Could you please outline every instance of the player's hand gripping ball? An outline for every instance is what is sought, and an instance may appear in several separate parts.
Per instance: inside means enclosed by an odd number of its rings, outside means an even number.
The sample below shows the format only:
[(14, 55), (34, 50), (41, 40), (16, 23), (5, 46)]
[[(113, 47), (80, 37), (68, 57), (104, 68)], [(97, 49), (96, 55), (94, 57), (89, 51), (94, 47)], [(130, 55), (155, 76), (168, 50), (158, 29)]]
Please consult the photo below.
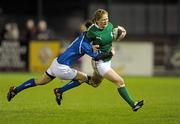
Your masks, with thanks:
[(114, 28), (112, 32), (113, 32), (113, 38), (116, 40), (120, 40), (124, 38), (126, 34), (126, 29), (125, 31), (124, 27), (120, 26), (116, 26), (118, 27)]

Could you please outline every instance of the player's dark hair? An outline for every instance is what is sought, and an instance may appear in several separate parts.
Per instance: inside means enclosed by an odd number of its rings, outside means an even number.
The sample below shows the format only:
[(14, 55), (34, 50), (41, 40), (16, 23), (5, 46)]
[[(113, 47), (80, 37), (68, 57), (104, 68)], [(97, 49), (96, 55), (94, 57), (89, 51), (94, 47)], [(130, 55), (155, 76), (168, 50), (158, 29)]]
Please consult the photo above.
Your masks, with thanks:
[(89, 20), (85, 22), (85, 27), (88, 29), (93, 23), (91, 20)]

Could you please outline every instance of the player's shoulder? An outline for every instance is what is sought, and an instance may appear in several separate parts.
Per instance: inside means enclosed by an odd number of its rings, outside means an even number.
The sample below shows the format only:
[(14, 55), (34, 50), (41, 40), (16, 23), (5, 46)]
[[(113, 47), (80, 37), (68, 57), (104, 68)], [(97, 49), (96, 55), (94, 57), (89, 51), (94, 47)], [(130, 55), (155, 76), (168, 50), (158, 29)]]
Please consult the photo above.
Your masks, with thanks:
[(113, 28), (114, 27), (112, 23), (110, 21), (108, 24), (108, 27)]
[(93, 25), (89, 26), (88, 31), (93, 31), (97, 30), (97, 28), (95, 24), (91, 24)]
[(108, 22), (108, 25), (114, 26), (113, 25), (111, 22)]
[(94, 35), (95, 37), (95, 32), (99, 31), (98, 30), (96, 26), (94, 25), (96, 24), (92, 24), (88, 29), (87, 32), (87, 36), (93, 37)]

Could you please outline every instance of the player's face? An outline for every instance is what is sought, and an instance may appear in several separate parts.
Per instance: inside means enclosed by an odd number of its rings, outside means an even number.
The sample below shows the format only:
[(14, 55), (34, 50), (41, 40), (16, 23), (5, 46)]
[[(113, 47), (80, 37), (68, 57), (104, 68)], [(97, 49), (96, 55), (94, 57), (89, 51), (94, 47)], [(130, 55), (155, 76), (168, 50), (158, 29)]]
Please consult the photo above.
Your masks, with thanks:
[(97, 20), (96, 22), (99, 27), (99, 28), (103, 29), (107, 26), (109, 21), (108, 14), (103, 14), (101, 19)]

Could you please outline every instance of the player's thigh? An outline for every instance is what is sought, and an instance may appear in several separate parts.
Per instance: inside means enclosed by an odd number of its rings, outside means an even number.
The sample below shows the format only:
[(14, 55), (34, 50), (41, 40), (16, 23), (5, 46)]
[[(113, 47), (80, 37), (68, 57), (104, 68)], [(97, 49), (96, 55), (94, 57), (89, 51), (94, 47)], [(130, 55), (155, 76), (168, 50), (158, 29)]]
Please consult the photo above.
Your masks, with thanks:
[(97, 71), (97, 74), (101, 75), (103, 77), (106, 72), (108, 72), (111, 68), (111, 61), (107, 61), (105, 62), (101, 60), (97, 61), (93, 61), (93, 68), (96, 73)]
[(69, 67), (69, 66), (61, 64), (58, 63), (56, 59), (55, 59), (50, 66), (46, 72), (53, 77), (57, 77), (64, 80), (71, 80), (75, 78), (77, 74), (77, 70), (74, 69)]
[(109, 71), (104, 74), (104, 78), (105, 78), (118, 85), (119, 86), (120, 85), (124, 85), (124, 81), (122, 77), (119, 75), (111, 68)]
[(64, 65), (60, 65), (56, 70), (55, 68), (54, 74), (55, 72), (55, 76), (61, 79), (66, 80), (71, 80), (75, 78), (77, 74), (77, 70), (74, 69), (69, 67), (69, 66)]
[(84, 72), (77, 71), (77, 74), (75, 78), (73, 79), (80, 80), (78, 81), (83, 82), (87, 80), (87, 74), (83, 73)]

